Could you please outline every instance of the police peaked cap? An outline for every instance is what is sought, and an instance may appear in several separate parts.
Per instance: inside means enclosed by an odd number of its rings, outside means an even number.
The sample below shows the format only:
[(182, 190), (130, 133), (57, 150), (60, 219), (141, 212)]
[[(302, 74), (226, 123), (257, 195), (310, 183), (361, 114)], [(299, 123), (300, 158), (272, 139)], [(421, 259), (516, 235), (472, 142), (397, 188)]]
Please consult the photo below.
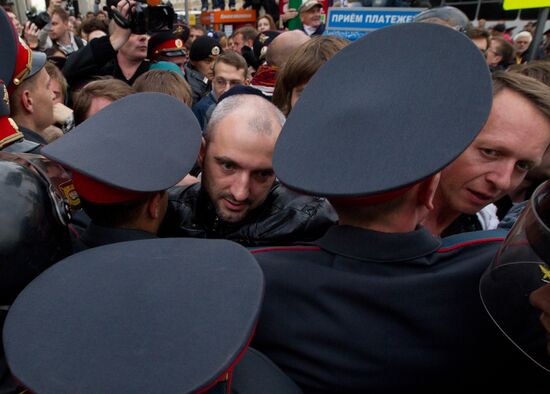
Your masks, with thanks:
[(0, 6), (0, 80), (3, 81), (11, 94), (17, 86), (21, 84), (26, 79), (30, 78), (43, 68), (47, 60), (46, 56), (43, 52), (32, 51), (22, 39), (18, 35), (10, 19), (3, 9)]
[[(113, 203), (133, 199), (124, 197), (125, 191), (138, 193), (159, 191), (164, 190), (174, 185), (190, 171), (196, 161), (200, 145), (201, 136), (200, 127), (196, 118), (188, 107), (176, 98), (160, 93), (138, 93), (123, 98), (112, 103), (79, 125), (74, 130), (49, 144), (42, 149), (42, 154), (73, 170), (79, 177), (73, 179), (78, 192), (84, 199), (98, 203)], [(79, 186), (81, 180), (84, 175), (86, 190)], [(101, 184), (112, 188), (113, 193), (102, 189)], [(95, 181), (97, 188), (89, 186)], [(114, 191), (120, 191), (121, 199)]]
[(412, 185), (444, 168), (465, 150), (485, 124), (492, 105), (492, 84), (489, 70), (482, 54), (467, 36), (445, 26), (425, 23), (413, 23), (393, 26), (375, 31), (344, 48), (319, 69), (310, 81), (290, 114), (276, 143), (273, 160), (274, 169), (280, 181), (293, 189), (315, 195), (335, 197), (363, 197), (390, 192)]
[(187, 51), (184, 47), (189, 35), (189, 28), (186, 26), (179, 26), (176, 30), (170, 31), (164, 31), (158, 32), (151, 36), (148, 42), (148, 58), (155, 61), (159, 56), (163, 55), (171, 57), (182, 56), (187, 56)]
[(258, 318), (263, 294), (263, 277), (261, 269), (253, 257), (244, 247), (226, 240), (172, 239), (167, 238), (117, 243), (94, 248), (71, 256), (55, 264), (30, 283), (19, 295), (11, 307), (4, 325), (5, 354), (12, 373), (25, 387), (36, 393), (188, 393), (201, 391), (225, 379), (246, 351)]
[(195, 39), (191, 45), (189, 52), (189, 56), (190, 60), (195, 61), (200, 61), (208, 58), (212, 56), (217, 56), (223, 53), (223, 49), (217, 40), (213, 38), (206, 36), (202, 36)]

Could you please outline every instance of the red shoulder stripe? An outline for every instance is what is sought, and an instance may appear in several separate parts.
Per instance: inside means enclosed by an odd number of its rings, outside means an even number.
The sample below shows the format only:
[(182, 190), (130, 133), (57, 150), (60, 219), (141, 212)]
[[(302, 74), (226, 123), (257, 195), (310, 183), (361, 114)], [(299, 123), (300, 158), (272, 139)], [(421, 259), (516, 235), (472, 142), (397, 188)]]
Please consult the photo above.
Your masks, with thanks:
[(449, 247), (445, 247), (437, 250), (438, 253), (443, 253), (451, 251), (457, 249), (469, 246), (478, 244), (482, 244), (492, 242), (499, 242), (504, 241), (505, 237), (496, 237), (494, 238), (488, 238), (476, 240), (474, 240), (453, 245)]
[(320, 250), (320, 248), (316, 246), (298, 246), (294, 247), (290, 246), (283, 246), (279, 247), (271, 247), (252, 250), (249, 252), (254, 253), (258, 253), (274, 251), (309, 251)]

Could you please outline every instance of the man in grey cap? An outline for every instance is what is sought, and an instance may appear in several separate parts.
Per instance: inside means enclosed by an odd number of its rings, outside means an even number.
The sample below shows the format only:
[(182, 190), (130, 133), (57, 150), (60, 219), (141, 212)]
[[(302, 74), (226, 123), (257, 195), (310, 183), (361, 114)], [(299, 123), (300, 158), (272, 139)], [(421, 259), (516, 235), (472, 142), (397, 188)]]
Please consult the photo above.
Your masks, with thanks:
[(301, 5), (299, 9), (300, 18), (302, 23), (302, 30), (309, 36), (322, 35), (325, 30), (325, 24), (321, 20), (321, 15), (322, 3), (317, 0), (308, 0)]

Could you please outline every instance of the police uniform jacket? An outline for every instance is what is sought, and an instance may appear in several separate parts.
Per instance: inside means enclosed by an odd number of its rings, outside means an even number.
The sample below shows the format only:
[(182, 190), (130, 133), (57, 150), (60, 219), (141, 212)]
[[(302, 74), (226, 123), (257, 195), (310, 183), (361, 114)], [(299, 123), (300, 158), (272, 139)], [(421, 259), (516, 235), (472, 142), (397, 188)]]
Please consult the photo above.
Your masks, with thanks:
[(218, 238), (228, 239), (246, 246), (275, 245), (287, 244), (298, 241), (309, 241), (317, 239), (324, 234), (329, 227), (336, 223), (337, 215), (326, 199), (302, 195), (292, 192), (278, 183), (274, 184), (265, 202), (248, 215), (245, 220), (238, 223), (225, 223), (217, 217), (215, 210), (206, 192), (197, 183), (186, 187), (176, 187), (169, 190), (169, 205), (165, 220), (159, 232), (161, 236), (179, 237)]
[(69, 56), (63, 68), (63, 73), (70, 86), (75, 87), (89, 80), (94, 76), (105, 76), (109, 75), (115, 78), (124, 81), (131, 86), (139, 76), (149, 70), (149, 61), (143, 61), (130, 79), (126, 78), (117, 62), (116, 57), (117, 53), (112, 46), (107, 35), (93, 40), (83, 47)]
[[(499, 247), (504, 234), (500, 231), (459, 234), (441, 241), (422, 228), (409, 233), (389, 234), (341, 225), (332, 227), (314, 245), (261, 249), (255, 250), (254, 254), (263, 269), (266, 281), (264, 302), (253, 345), (269, 357), (302, 387), (305, 393), (474, 392), (483, 387), (491, 387), (490, 392), (504, 392), (511, 387), (504, 383), (509, 376), (518, 377), (520, 365), (532, 370), (527, 359), (505, 340), (483, 309), (478, 292), (479, 279)], [(515, 371), (507, 375), (501, 363)], [(504, 361), (509, 356), (515, 363)]]
[(25, 127), (19, 126), (19, 130), (23, 133), (25, 139), (42, 145), (46, 145), (48, 143), (41, 135), (34, 131)]
[(82, 234), (79, 239), (72, 243), (76, 252), (103, 245), (121, 242), (156, 238), (156, 236), (146, 231), (140, 230), (107, 227), (98, 225), (91, 222), (84, 232)]

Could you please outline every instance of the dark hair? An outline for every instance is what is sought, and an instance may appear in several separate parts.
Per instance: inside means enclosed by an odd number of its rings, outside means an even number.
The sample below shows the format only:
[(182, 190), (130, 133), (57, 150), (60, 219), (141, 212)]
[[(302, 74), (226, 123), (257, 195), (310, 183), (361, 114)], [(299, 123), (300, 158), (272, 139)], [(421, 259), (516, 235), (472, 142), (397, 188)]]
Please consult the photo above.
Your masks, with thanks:
[(115, 204), (98, 204), (90, 202), (80, 197), (81, 205), (82, 208), (95, 224), (107, 227), (120, 227), (131, 223), (137, 219), (140, 211), (149, 200), (151, 196), (148, 192), (145, 196), (139, 199)]
[(93, 32), (99, 30), (104, 32), (109, 35), (108, 25), (105, 20), (98, 19), (94, 18), (90, 18), (83, 21), (80, 27), (80, 31), (85, 34), (88, 35)]

